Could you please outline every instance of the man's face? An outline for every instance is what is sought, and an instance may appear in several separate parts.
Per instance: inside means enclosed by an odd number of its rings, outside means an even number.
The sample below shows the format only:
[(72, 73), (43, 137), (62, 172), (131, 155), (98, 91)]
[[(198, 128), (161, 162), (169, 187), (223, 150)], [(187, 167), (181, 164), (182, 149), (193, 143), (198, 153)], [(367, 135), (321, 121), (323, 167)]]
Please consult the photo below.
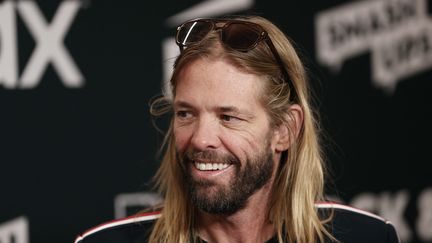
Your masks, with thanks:
[(217, 60), (199, 59), (185, 67), (178, 76), (174, 104), (175, 115), (174, 120), (174, 133), (177, 152), (193, 201), (197, 207), (204, 211), (211, 213), (231, 214), (244, 207), (248, 198), (259, 190), (270, 190), (264, 186), (271, 179), (275, 169), (277, 159), (274, 154), (275, 140), (270, 125), (269, 118), (259, 99), (262, 87), (262, 82), (258, 76), (240, 71), (234, 66), (224, 60)]

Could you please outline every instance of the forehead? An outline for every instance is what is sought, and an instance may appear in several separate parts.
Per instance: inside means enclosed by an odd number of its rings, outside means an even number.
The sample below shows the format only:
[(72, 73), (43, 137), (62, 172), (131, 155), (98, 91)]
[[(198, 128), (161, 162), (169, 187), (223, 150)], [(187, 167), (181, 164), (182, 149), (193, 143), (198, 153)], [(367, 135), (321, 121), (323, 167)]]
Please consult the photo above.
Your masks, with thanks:
[(176, 80), (176, 89), (174, 101), (186, 101), (201, 105), (235, 106), (239, 108), (245, 108), (252, 109), (260, 107), (262, 108), (261, 101), (263, 86), (263, 82), (262, 77), (247, 72), (238, 68), (229, 62), (223, 59), (216, 59), (202, 58), (194, 61), (183, 67), (183, 70), (180, 71)]

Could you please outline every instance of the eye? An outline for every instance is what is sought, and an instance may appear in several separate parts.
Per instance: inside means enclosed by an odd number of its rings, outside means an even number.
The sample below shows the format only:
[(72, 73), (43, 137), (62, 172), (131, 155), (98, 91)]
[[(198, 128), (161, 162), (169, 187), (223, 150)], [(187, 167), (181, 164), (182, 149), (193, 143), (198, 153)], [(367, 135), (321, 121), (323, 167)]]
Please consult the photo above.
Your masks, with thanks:
[(240, 119), (234, 116), (229, 115), (225, 114), (222, 114), (220, 117), (221, 120), (225, 122), (233, 122), (240, 121)]
[(192, 116), (191, 112), (184, 110), (180, 110), (175, 113), (177, 118), (182, 119), (186, 119), (191, 117)]
[(227, 115), (221, 115), (221, 120), (225, 121), (229, 121), (234, 117)]

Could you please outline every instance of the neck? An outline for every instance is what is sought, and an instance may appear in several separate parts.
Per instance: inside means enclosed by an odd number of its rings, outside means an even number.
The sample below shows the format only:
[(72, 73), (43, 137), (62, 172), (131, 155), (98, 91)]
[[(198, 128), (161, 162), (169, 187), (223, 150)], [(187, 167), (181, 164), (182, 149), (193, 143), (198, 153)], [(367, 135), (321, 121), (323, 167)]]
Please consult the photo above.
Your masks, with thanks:
[(268, 183), (250, 197), (245, 208), (242, 209), (231, 215), (219, 215), (206, 213), (198, 210), (197, 217), (197, 228), (200, 238), (210, 243), (217, 242), (264, 242), (270, 239), (274, 234), (274, 228), (268, 217), (269, 213), (270, 188), (272, 183)]

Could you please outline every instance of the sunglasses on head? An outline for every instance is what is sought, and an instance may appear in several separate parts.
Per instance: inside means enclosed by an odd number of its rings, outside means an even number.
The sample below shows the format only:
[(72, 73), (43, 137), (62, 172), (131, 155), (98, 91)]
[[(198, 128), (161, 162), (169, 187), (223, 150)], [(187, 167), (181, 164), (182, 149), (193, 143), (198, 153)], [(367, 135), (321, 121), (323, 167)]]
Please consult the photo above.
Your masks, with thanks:
[(293, 95), (294, 100), (296, 97), (296, 92), (294, 86), (289, 77), (284, 64), (279, 54), (267, 33), (260, 25), (250, 22), (240, 20), (218, 19), (200, 19), (188, 20), (177, 28), (176, 42), (182, 52), (188, 45), (200, 42), (206, 35), (212, 31), (219, 31), (221, 43), (226, 47), (237, 51), (246, 52), (255, 48), (261, 41), (265, 41), (273, 54), (282, 72), (283, 78), (288, 85)]

